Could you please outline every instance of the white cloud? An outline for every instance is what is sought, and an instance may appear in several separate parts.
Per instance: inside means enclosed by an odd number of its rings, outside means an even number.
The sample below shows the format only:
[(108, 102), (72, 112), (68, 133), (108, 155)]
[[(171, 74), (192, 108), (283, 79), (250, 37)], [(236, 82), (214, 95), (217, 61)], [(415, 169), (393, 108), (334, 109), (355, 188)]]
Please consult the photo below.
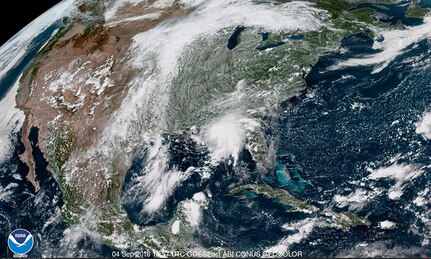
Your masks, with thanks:
[(46, 29), (56, 21), (69, 14), (73, 10), (74, 4), (74, 0), (66, 0), (61, 2), (40, 16), (21, 30), (14, 36), (10, 40), (0, 47), (0, 78), (22, 58), (25, 54), (28, 47), (30, 43), (35, 37)]
[(329, 70), (346, 67), (357, 66), (365, 66), (376, 65), (372, 73), (377, 73), (383, 70), (393, 60), (398, 56), (402, 54), (407, 47), (425, 38), (429, 38), (431, 34), (431, 17), (425, 17), (422, 25), (412, 27), (408, 27), (405, 29), (399, 29), (383, 31), (381, 34), (384, 38), (382, 42), (375, 41), (372, 47), (374, 50), (382, 50), (375, 54), (369, 55), (359, 58), (352, 58), (338, 63)]
[(396, 163), (388, 167), (385, 167), (374, 169), (369, 168), (368, 170), (371, 174), (367, 178), (374, 180), (388, 178), (395, 180), (395, 184), (388, 190), (388, 195), (389, 199), (393, 199), (394, 200), (399, 198), (403, 195), (403, 191), (406, 182), (408, 182), (422, 174), (422, 170), (417, 166), (406, 164), (398, 164)]
[(171, 229), (172, 233), (176, 235), (177, 234), (179, 233), (180, 229), (180, 222), (181, 221), (177, 220), (172, 224)]
[(379, 222), (379, 227), (382, 229), (394, 229), (396, 227), (396, 223), (393, 222), (388, 220), (383, 221)]
[(377, 191), (369, 191), (362, 189), (356, 189), (355, 191), (346, 196), (339, 195), (335, 195), (333, 199), (337, 203), (338, 207), (344, 207), (348, 206), (353, 209), (357, 209), (361, 208), (381, 192)]
[[(26, 53), (29, 45), (34, 38), (57, 20), (68, 14), (72, 9), (74, 0), (66, 0), (55, 6), (40, 16), (20, 31), (6, 43), (0, 47), (0, 79), (13, 67), (19, 62)], [(0, 163), (10, 156), (10, 153), (13, 146), (13, 140), (10, 135), (19, 131), (24, 118), (24, 114), (16, 108), (15, 96), (19, 87), (19, 83), (20, 76), (4, 98), (0, 100)]]
[(425, 112), (422, 117), (420, 121), (415, 124), (416, 128), (416, 133), (421, 135), (426, 139), (431, 139), (431, 112)]

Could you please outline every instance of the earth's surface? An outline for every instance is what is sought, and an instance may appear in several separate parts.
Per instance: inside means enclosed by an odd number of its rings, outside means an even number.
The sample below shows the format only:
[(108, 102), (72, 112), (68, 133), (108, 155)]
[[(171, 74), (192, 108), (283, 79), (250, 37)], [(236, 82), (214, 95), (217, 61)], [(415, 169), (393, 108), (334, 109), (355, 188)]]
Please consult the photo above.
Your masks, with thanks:
[(431, 256), (431, 220), (431, 18), (428, 13), (431, 2), (426, 0), (369, 2), (358, 0), (287, 1), (283, 0), (121, 0), (115, 1), (65, 0), (35, 20), (0, 48), (0, 256), (12, 256), (4, 241), (9, 233), (16, 228), (25, 228), (35, 236), (35, 245), (29, 256), (105, 257), (116, 256), (281, 256), (333, 257), (338, 256)]

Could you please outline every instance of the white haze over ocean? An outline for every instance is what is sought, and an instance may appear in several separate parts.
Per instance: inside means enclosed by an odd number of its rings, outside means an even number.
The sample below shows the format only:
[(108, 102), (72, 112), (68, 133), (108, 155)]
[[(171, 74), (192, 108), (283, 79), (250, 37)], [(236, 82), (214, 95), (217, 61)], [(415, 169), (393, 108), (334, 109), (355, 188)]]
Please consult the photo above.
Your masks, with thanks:
[[(68, 14), (72, 9), (74, 0), (67, 0), (60, 3), (40, 16), (20, 31), (8, 41), (0, 47), (0, 79), (23, 58), (28, 50), (28, 46), (35, 37), (46, 29), (56, 21)], [(19, 86), (18, 81), (14, 85), (0, 102), (0, 163), (9, 157), (12, 145), (11, 133), (15, 133), (19, 131), (24, 117), (23, 113), (19, 110), (15, 108), (16, 104), (15, 100), (15, 96)]]
[(8, 93), (0, 102), (0, 158), (0, 164), (5, 160), (9, 158), (13, 147), (13, 143), (12, 134), (19, 132), (22, 123), (24, 119), (24, 115), (22, 111), (21, 111), (16, 108), (15, 97), (19, 85), (17, 81)]
[(0, 48), (0, 78), (22, 58), (26, 52), (28, 47), (30, 43), (35, 37), (46, 29), (56, 21), (69, 14), (73, 10), (74, 4), (73, 6), (74, 0), (65, 0), (55, 6), (48, 11), (43, 14), (36, 19), (25, 27), (3, 45)]

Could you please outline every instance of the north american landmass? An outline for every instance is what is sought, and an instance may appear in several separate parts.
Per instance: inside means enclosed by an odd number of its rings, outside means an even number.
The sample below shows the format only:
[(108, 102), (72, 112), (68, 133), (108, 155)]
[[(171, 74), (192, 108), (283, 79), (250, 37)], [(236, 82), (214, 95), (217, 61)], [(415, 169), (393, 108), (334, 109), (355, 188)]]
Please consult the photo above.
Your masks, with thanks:
[[(370, 1), (349, 1), (345, 0), (240, 2), (218, 1), (76, 1), (75, 10), (55, 23), (55, 31), (21, 75), (15, 103), (24, 114), (21, 140), (26, 150), (19, 156), (29, 169), (27, 177), (37, 191), (40, 187), (35, 167), (32, 142), (29, 137), (32, 128), (38, 128), (38, 145), (63, 195), (64, 205), (61, 210), (61, 218), (68, 224), (85, 228), (88, 235), (94, 235), (110, 247), (131, 249), (143, 247), (156, 251), (202, 247), (194, 242), (204, 210), (208, 208), (214, 186), (220, 183), (219, 172), (224, 167), (231, 175), (253, 171), (252, 181), (234, 181), (224, 192), (232, 199), (264, 199), (268, 202), (283, 206), (287, 212), (302, 215), (318, 215), (324, 219), (319, 227), (347, 229), (358, 227), (368, 227), (373, 223), (364, 215), (357, 215), (354, 210), (339, 211), (321, 204), (311, 204), (300, 194), (307, 188), (312, 188), (312, 184), (301, 176), (303, 169), (288, 152), (279, 149), (279, 129), (272, 127), (279, 120), (277, 113), (286, 101), (308, 94), (306, 77), (321, 56), (341, 48), (342, 40), (361, 33), (371, 40), (379, 41), (382, 33), (405, 29), (417, 20), (425, 19), (429, 9), (420, 7), (416, 1), (410, 1), (402, 19), (387, 18), (379, 11), (399, 3), (395, 1), (382, 1), (378, 4)], [(201, 183), (191, 193), (174, 195), (179, 184), (195, 178)], [(230, 248), (219, 245), (206, 247), (209, 251), (222, 251)], [(136, 215), (130, 212), (130, 205), (139, 196)], [(126, 180), (135, 182), (131, 191), (125, 190)], [(275, 179), (269, 180), (263, 176), (269, 172)]]

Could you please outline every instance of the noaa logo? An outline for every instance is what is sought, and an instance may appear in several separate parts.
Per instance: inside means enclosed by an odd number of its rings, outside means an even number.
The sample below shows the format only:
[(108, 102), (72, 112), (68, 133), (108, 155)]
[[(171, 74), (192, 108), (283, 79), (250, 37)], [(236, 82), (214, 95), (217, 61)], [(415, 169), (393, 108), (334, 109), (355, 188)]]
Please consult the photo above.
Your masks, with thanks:
[(23, 255), (27, 253), (33, 248), (34, 240), (32, 234), (28, 231), (24, 229), (16, 229), (9, 235), (8, 240), (8, 246), (10, 250), (16, 254), (21, 255)]

